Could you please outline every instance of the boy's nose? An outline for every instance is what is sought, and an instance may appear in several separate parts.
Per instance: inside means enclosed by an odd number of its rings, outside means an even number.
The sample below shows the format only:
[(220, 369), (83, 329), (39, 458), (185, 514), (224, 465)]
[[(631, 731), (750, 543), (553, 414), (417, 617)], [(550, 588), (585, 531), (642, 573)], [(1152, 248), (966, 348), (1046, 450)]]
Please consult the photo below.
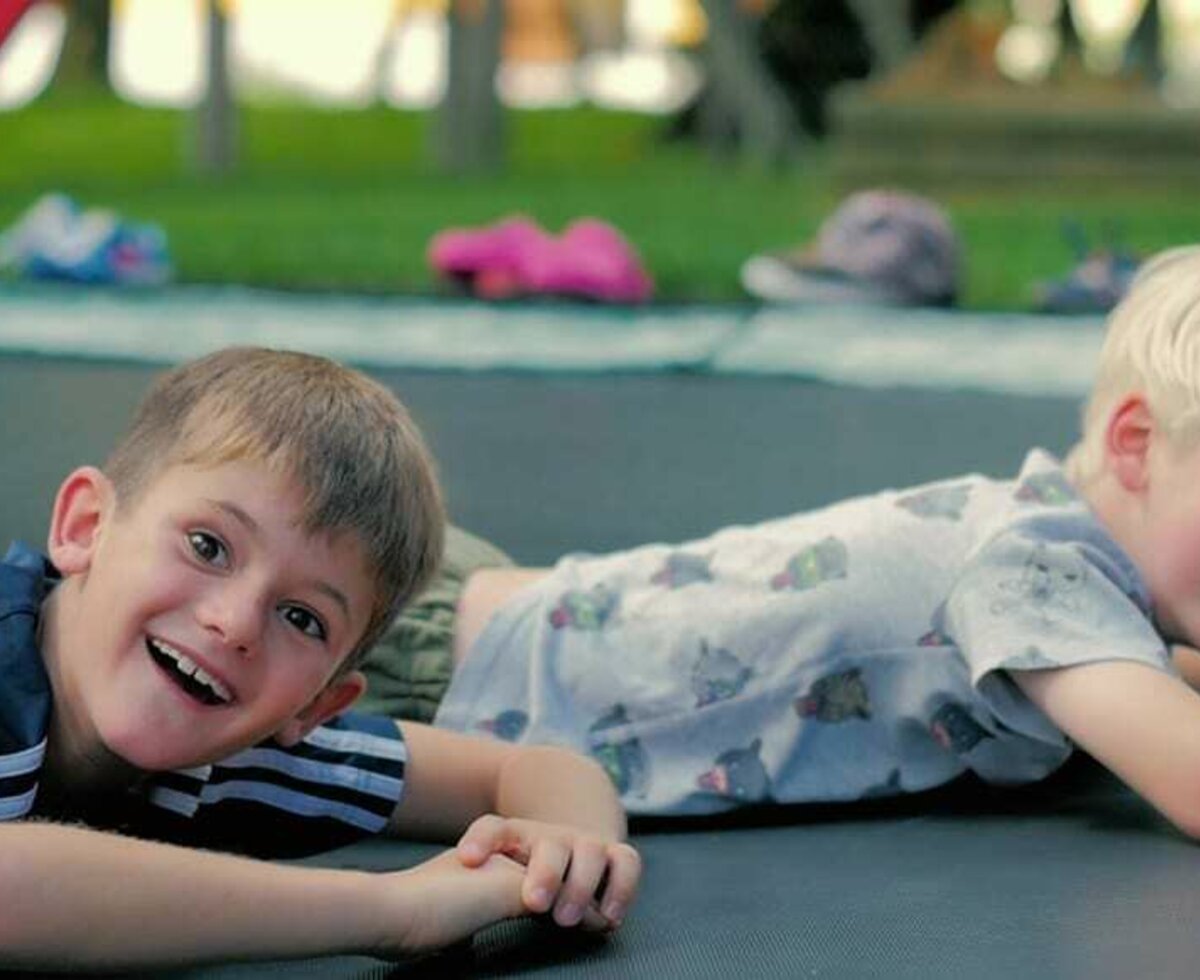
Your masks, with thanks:
[(242, 655), (251, 655), (256, 651), (262, 630), (264, 603), (251, 587), (224, 582), (224, 587), (212, 590), (198, 607), (198, 618), (205, 629), (217, 635), (225, 645), (234, 649)]

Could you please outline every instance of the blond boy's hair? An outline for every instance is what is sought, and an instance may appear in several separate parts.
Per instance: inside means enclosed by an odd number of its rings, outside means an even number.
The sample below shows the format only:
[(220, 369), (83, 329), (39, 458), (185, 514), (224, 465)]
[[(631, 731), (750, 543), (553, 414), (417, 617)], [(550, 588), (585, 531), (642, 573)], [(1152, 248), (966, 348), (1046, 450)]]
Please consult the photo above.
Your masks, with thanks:
[(1126, 394), (1140, 391), (1146, 398), (1156, 422), (1166, 430), (1174, 443), (1185, 444), (1200, 435), (1200, 246), (1185, 246), (1161, 252), (1142, 266), (1123, 301), (1110, 314), (1093, 389), (1083, 412), (1082, 438), (1066, 458), (1067, 474), (1077, 486), (1084, 486), (1100, 474), (1103, 464), (1103, 438), (1109, 414)]
[(442, 555), (445, 519), (443, 501), (431, 455), (408, 412), (388, 389), (358, 372), (321, 357), (296, 352), (246, 347), (226, 349), (187, 363), (159, 377), (139, 406), (128, 429), (104, 467), (116, 490), (119, 510), (132, 506), (154, 479), (172, 465), (216, 465), (237, 460), (260, 461), (296, 483), (303, 495), (303, 527), (307, 533), (352, 531), (363, 548), (376, 586), (370, 621), (345, 666), (354, 666), (380, 636), (401, 606), (429, 581)]

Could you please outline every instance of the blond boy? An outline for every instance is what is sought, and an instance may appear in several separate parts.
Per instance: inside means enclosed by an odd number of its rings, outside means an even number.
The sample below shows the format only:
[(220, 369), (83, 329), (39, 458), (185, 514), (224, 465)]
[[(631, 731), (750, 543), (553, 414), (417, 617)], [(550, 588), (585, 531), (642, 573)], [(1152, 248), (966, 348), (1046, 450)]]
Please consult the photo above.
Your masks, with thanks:
[[(1200, 639), (1200, 247), (1167, 252), (1148, 265), (1110, 321), (1082, 441), (1064, 466), (1044, 452), (1032, 452), (1015, 479), (1000, 480), (974, 475), (859, 498), (752, 527), (731, 527), (682, 546), (651, 545), (612, 555), (564, 557), (552, 570), (489, 568), (466, 577), (453, 632), (454, 673), (434, 718), (438, 727), (495, 733), (514, 742), (570, 744), (605, 765), (632, 813), (687, 815), (746, 805), (851, 800), (921, 791), (971, 773), (991, 783), (1014, 784), (1039, 780), (1060, 767), (1077, 746), (1093, 754), (1189, 835), (1200, 836), (1200, 700), (1184, 679), (1200, 677), (1193, 648)], [(374, 670), (405, 660), (394, 648)]]
[[(14, 548), (0, 568), (0, 940), (0, 968), (97, 968), (349, 952), (394, 956), (444, 945), (502, 918), (547, 911), (561, 925), (609, 930), (619, 924), (637, 889), (639, 860), (624, 840), (624, 817), (602, 769), (563, 750), (518, 748), (430, 729), (345, 713), (365, 687), (356, 663), (406, 600), (428, 580), (442, 548), (443, 509), (432, 465), (415, 425), (388, 391), (359, 374), (309, 355), (235, 348), (169, 372), (151, 391), (105, 469), (79, 467), (64, 480), (53, 506), (47, 562), (28, 549)], [(458, 848), (409, 871), (382, 875), (276, 865), (136, 837), (272, 853), (335, 845), (379, 831), (458, 841)], [(127, 834), (77, 827), (80, 820)]]

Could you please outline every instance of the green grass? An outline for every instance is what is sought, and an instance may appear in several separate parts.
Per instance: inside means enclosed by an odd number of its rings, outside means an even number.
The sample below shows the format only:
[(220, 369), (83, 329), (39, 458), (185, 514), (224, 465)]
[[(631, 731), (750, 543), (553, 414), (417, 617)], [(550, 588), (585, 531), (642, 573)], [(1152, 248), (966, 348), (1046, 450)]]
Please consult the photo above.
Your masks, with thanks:
[[(444, 226), (483, 223), (520, 211), (556, 230), (576, 216), (596, 215), (614, 222), (636, 244), (657, 280), (661, 300), (739, 300), (738, 266), (752, 252), (795, 244), (810, 236), (842, 194), (830, 178), (823, 148), (815, 147), (783, 173), (719, 162), (700, 150), (663, 141), (662, 120), (594, 110), (509, 113), (509, 168), (499, 177), (451, 178), (429, 166), (426, 148), (430, 115), (382, 109), (340, 113), (301, 108), (253, 108), (241, 114), (242, 160), (237, 174), (221, 181), (205, 180), (188, 168), (191, 117), (184, 113), (134, 108), (97, 94), (53, 93), (30, 107), (0, 116), (0, 225), (9, 223), (43, 191), (65, 190), (89, 205), (108, 205), (134, 218), (157, 221), (167, 229), (180, 280), (191, 282), (233, 282), (298, 289), (345, 289), (378, 292), (429, 292), (436, 288), (423, 258), (430, 237)], [(1200, 238), (1200, 199), (1194, 194), (1166, 188), (1110, 189), (1043, 187), (938, 194), (951, 212), (965, 243), (968, 262), (965, 304), (979, 308), (1025, 308), (1030, 281), (1062, 273), (1073, 261), (1061, 231), (1064, 219), (1075, 218), (1091, 231), (1115, 224), (1128, 244), (1145, 251)]]

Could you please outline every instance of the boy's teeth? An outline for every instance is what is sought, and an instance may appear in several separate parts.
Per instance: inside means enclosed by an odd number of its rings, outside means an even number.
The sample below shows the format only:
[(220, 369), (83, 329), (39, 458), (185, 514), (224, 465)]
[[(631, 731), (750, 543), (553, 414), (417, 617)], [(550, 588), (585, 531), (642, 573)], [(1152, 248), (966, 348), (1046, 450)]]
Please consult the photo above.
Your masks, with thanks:
[(228, 702), (231, 698), (231, 692), (219, 681), (197, 666), (193, 675), (194, 679), (203, 683), (211, 688), (221, 700)]
[(227, 687), (189, 658), (164, 641), (152, 638), (149, 643), (161, 654), (171, 661), (177, 672), (205, 686), (221, 701), (227, 703), (232, 700), (232, 694)]
[(153, 639), (150, 642), (160, 651), (170, 656), (174, 659), (178, 660), (181, 654), (170, 645), (164, 641)]

